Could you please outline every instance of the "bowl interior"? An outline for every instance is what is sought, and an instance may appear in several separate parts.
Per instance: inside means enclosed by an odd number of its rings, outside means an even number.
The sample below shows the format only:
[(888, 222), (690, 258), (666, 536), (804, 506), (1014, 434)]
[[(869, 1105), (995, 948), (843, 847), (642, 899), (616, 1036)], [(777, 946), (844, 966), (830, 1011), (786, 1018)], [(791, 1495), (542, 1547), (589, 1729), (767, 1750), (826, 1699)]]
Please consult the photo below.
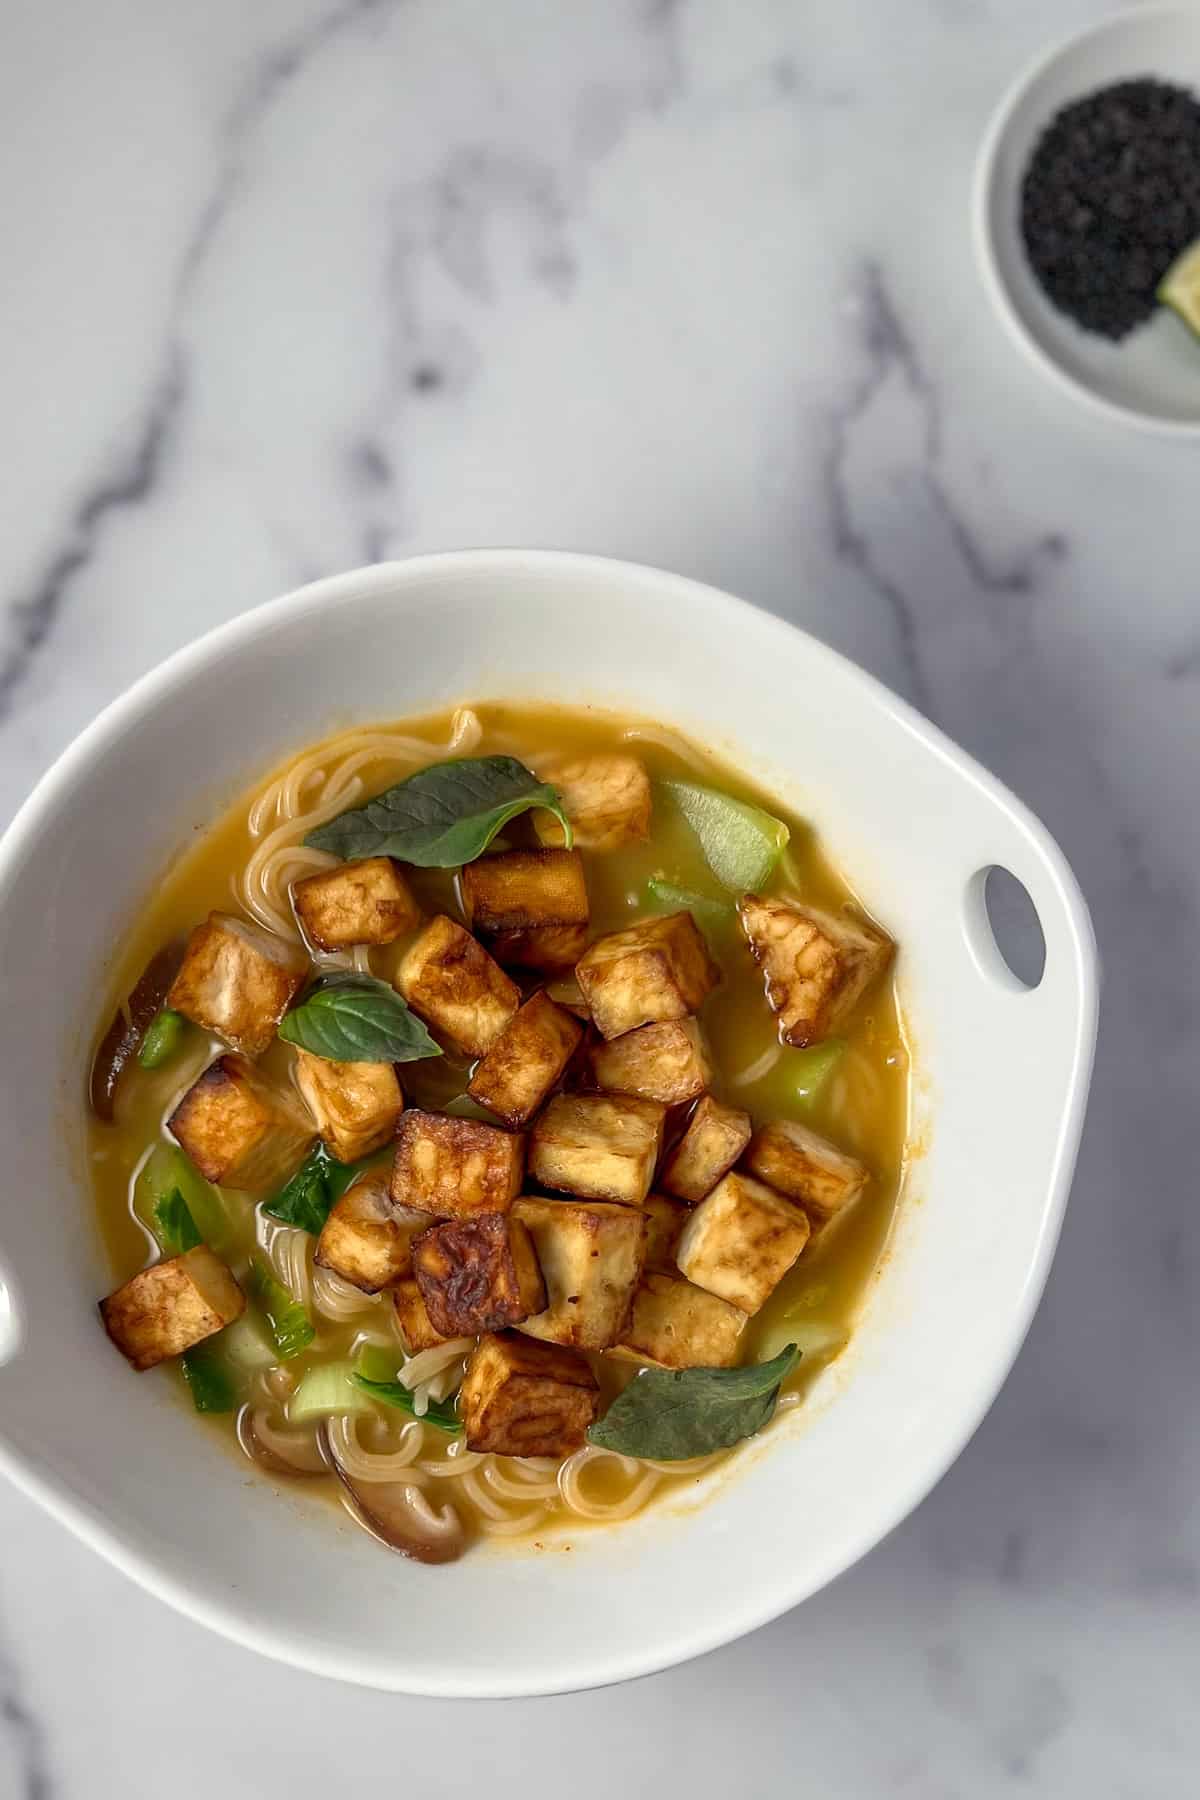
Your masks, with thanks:
[[(1078, 1136), (1094, 1026), (1090, 936), (1082, 903), (1054, 845), (1011, 797), (870, 678), (779, 621), (676, 577), (585, 558), (512, 552), (419, 559), (325, 582), (229, 626), (176, 657), (109, 710), (53, 770), (0, 846), (0, 949), (8, 995), (0, 1020), (0, 1112), (9, 1170), (0, 1212), (0, 1277), (12, 1295), (11, 1331), (0, 1342), (0, 1460), (13, 1476), (103, 1552), (167, 1599), (251, 1645), (318, 1670), (409, 1692), (510, 1694), (586, 1686), (659, 1667), (731, 1638), (803, 1598), (873, 1544), (930, 1487), (974, 1427), (1014, 1356), (1045, 1278)], [(111, 1284), (78, 1162), (84, 1064), (109, 957), (154, 871), (228, 798), (274, 759), (344, 721), (401, 717), (470, 696), (591, 700), (659, 718), (723, 749), (806, 811), (902, 946), (902, 999), (916, 1036), (916, 1155), (893, 1242), (852, 1348), (807, 1406), (750, 1455), (707, 1504), (535, 1549), (478, 1553), (447, 1569), (428, 1570), (387, 1555), (300, 1490), (281, 1496), (207, 1436), (154, 1375), (134, 1379), (100, 1334), (94, 1302)], [(979, 871), (1000, 861), (1023, 878), (1041, 915), (1048, 963), (1036, 990), (1021, 989), (992, 954), (981, 920)]]
[(1020, 232), (1021, 183), (1038, 138), (1061, 107), (1113, 82), (1149, 76), (1200, 92), (1200, 8), (1150, 8), (1118, 16), (1068, 42), (1021, 79), (1002, 104), (981, 154), (976, 222), (985, 277), (1003, 319), (1043, 369), (1108, 410), (1168, 430), (1200, 429), (1200, 345), (1173, 314), (1163, 309), (1117, 344), (1084, 331), (1047, 300), (1030, 266)]

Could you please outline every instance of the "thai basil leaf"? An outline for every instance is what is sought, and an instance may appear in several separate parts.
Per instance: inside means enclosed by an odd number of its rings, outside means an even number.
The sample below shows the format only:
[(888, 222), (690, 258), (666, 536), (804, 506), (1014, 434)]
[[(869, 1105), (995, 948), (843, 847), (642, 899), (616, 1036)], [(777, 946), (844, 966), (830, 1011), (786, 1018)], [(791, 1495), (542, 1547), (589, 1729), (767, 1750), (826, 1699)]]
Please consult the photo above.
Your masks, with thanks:
[(399, 1409), (448, 1433), (456, 1434), (462, 1430), (463, 1426), (450, 1401), (430, 1400), (426, 1411), (419, 1415), (415, 1412), (415, 1394), (400, 1381), (375, 1381), (355, 1371), (351, 1378), (355, 1385), (376, 1400)]
[(325, 1059), (349, 1062), (406, 1062), (442, 1055), (441, 1049), (401, 996), (386, 983), (368, 975), (338, 972), (320, 978), (284, 1018), (278, 1029), (279, 1037)]
[(345, 1165), (333, 1159), (323, 1144), (319, 1142), (301, 1167), (276, 1195), (262, 1205), (264, 1212), (286, 1224), (299, 1227), (314, 1235), (319, 1235), (332, 1208), (355, 1176), (367, 1164)]
[(183, 1375), (191, 1393), (195, 1411), (203, 1413), (223, 1413), (232, 1411), (236, 1402), (234, 1385), (224, 1360), (218, 1352), (204, 1345), (197, 1345), (185, 1352), (182, 1359)]
[(420, 770), (361, 807), (350, 810), (307, 834), (305, 844), (351, 861), (385, 854), (419, 867), (455, 868), (476, 859), (508, 821), (533, 807), (551, 811), (562, 823), (568, 847), (573, 835), (558, 792), (513, 758), (497, 756), (442, 762)]
[(164, 1255), (170, 1257), (181, 1254), (200, 1245), (203, 1241), (187, 1204), (178, 1186), (173, 1187), (159, 1196), (153, 1208), (154, 1230)]
[(252, 1267), (254, 1287), (270, 1328), (273, 1341), (281, 1360), (287, 1361), (302, 1353), (313, 1340), (316, 1331), (306, 1311), (278, 1281), (261, 1258), (255, 1258)]
[(769, 1362), (737, 1368), (697, 1368), (678, 1371), (648, 1368), (635, 1377), (587, 1434), (591, 1443), (629, 1456), (668, 1461), (685, 1460), (725, 1448), (759, 1431), (773, 1417), (781, 1384), (800, 1359), (794, 1342)]

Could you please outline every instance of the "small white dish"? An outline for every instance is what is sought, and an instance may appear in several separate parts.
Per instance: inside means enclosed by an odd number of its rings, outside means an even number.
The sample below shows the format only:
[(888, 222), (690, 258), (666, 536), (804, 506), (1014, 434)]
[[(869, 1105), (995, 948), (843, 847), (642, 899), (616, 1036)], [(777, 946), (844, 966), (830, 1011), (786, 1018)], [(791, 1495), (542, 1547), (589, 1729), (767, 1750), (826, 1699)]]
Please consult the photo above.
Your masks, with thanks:
[(1118, 81), (1151, 77), (1200, 92), (1200, 5), (1144, 6), (1112, 17), (1051, 48), (1016, 80), (996, 110), (980, 149), (973, 188), (973, 237), (983, 282), (1005, 327), (1034, 365), (1057, 385), (1108, 418), (1162, 434), (1186, 438), (1200, 433), (1200, 347), (1181, 322), (1165, 308), (1118, 343), (1084, 331), (1049, 302), (1030, 265), (1020, 231), (1020, 197), (1023, 178), (1036, 143), (1055, 114), (1065, 105)]
[[(1070, 1183), (1088, 1088), (1096, 1023), (1095, 949), (1086, 907), (1060, 850), (1020, 801), (879, 683), (803, 632), (711, 588), (647, 568), (558, 553), (495, 551), (423, 557), (322, 581), (236, 620), (175, 655), (105, 710), (45, 776), (0, 843), (0, 1136), (6, 1155), (0, 1210), (0, 1469), (91, 1545), (164, 1600), (248, 1646), (314, 1671), (390, 1690), (446, 1696), (510, 1696), (578, 1689), (650, 1672), (716, 1647), (782, 1613), (863, 1556), (921, 1500), (973, 1433), (1011, 1366), (1044, 1286)], [(192, 1418), (162, 1374), (134, 1376), (103, 1338), (95, 1307), (114, 1279), (98, 1235), (82, 1152), (85, 1069), (113, 953), (149, 883), (191, 833), (276, 761), (339, 724), (419, 714), (467, 698), (589, 701), (669, 723), (724, 752), (811, 817), (830, 851), (899, 940), (901, 997), (915, 1049), (914, 1157), (892, 1236), (848, 1351), (728, 1478), (703, 1479), (704, 1505), (656, 1511), (543, 1548), (478, 1549), (444, 1569), (402, 1561), (298, 1488), (281, 1493)], [(1027, 990), (1007, 971), (988, 929), (982, 882), (990, 865), (1008, 867), (1033, 896), (1047, 947), (1041, 983)]]

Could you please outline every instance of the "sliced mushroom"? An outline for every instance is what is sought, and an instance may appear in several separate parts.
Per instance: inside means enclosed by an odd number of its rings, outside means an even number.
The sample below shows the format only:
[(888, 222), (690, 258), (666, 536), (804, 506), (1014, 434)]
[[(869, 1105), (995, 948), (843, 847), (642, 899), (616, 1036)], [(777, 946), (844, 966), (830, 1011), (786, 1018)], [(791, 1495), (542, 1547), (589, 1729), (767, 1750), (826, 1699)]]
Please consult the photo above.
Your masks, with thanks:
[(161, 1009), (182, 960), (183, 944), (176, 941), (159, 950), (147, 965), (125, 1004), (118, 1008), (95, 1056), (90, 1076), (90, 1102), (93, 1112), (104, 1122), (112, 1122), (117, 1085), (123, 1072), (136, 1057), (151, 1023)]
[(273, 1474), (291, 1477), (323, 1475), (328, 1473), (328, 1461), (313, 1434), (294, 1430), (279, 1430), (272, 1426), (266, 1408), (243, 1408), (237, 1424), (238, 1438), (246, 1454), (261, 1467)]
[(318, 1428), (317, 1439), (348, 1500), (349, 1508), (359, 1523), (385, 1545), (411, 1558), (429, 1564), (447, 1563), (459, 1559), (466, 1546), (465, 1532), (456, 1509), (448, 1503), (437, 1510), (431, 1506), (423, 1490), (414, 1482), (399, 1480), (376, 1483), (354, 1483), (340, 1462), (325, 1424)]

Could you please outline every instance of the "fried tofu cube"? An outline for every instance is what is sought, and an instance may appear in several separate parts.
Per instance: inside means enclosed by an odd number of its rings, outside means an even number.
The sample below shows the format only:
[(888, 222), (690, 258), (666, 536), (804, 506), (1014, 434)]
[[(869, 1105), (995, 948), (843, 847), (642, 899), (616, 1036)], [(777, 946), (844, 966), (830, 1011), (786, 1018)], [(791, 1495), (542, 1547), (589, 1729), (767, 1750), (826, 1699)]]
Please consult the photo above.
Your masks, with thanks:
[(642, 1210), (647, 1216), (646, 1252), (645, 1263), (647, 1268), (665, 1268), (674, 1272), (676, 1253), (680, 1237), (691, 1211), (685, 1203), (666, 1194), (651, 1192), (642, 1204)]
[(571, 1014), (555, 1004), (544, 992), (537, 992), (521, 1008), (476, 1068), (468, 1085), (467, 1094), (516, 1131), (526, 1125), (559, 1082), (582, 1037), (584, 1028)]
[(834, 915), (798, 904), (746, 894), (738, 904), (739, 919), (752, 955), (764, 972), (767, 1003), (778, 1016), (781, 1041), (798, 1049), (826, 1037), (845, 1020), (870, 985), (885, 970), (894, 952), (893, 941), (871, 924), (844, 913)]
[(598, 1087), (607, 1092), (637, 1096), (670, 1105), (691, 1101), (704, 1091), (712, 1072), (708, 1049), (696, 1019), (649, 1024), (599, 1046), (591, 1054), (591, 1073)]
[(294, 910), (306, 940), (318, 950), (335, 951), (359, 945), (388, 945), (416, 927), (420, 920), (420, 907), (399, 865), (386, 855), (349, 863), (307, 877), (293, 884), (291, 896)]
[(468, 1450), (514, 1456), (562, 1458), (581, 1447), (600, 1407), (598, 1385), (586, 1358), (571, 1351), (508, 1332), (483, 1335), (468, 1361), (459, 1399)]
[(629, 1323), (610, 1354), (654, 1363), (667, 1368), (730, 1367), (738, 1362), (739, 1340), (746, 1323), (746, 1314), (739, 1308), (671, 1273), (648, 1269), (635, 1293)]
[(487, 1213), (505, 1213), (522, 1188), (525, 1146), (523, 1137), (475, 1119), (453, 1117), (411, 1109), (402, 1116), (397, 1132), (391, 1187), (393, 1203), (425, 1211), (439, 1218), (461, 1218)]
[(395, 1067), (389, 1063), (341, 1062), (322, 1058), (300, 1049), (296, 1052), (295, 1083), (316, 1121), (318, 1132), (333, 1158), (344, 1163), (356, 1162), (384, 1146), (393, 1135), (403, 1107), (403, 1095)]
[(751, 1314), (759, 1310), (805, 1247), (810, 1234), (810, 1221), (799, 1207), (758, 1180), (736, 1173), (727, 1174), (707, 1198), (693, 1210), (679, 1242), (676, 1259), (680, 1272), (691, 1282)]
[(687, 911), (648, 920), (598, 939), (576, 963), (576, 976), (602, 1037), (611, 1040), (648, 1023), (681, 1019), (697, 1011), (720, 977), (705, 940)]
[(514, 850), (480, 858), (462, 868), (461, 885), (464, 908), (472, 930), (489, 933), (526, 930), (545, 926), (586, 925), (589, 918), (589, 905), (581, 855), (574, 849), (541, 849), (537, 850)]
[(628, 1096), (586, 1095), (556, 1095), (531, 1127), (529, 1169), (535, 1180), (546, 1187), (590, 1198), (607, 1199), (638, 1207), (650, 1190), (662, 1141), (665, 1109), (661, 1104)]
[(367, 1171), (355, 1179), (332, 1208), (319, 1235), (314, 1261), (364, 1292), (374, 1294), (412, 1273), (412, 1240), (433, 1223), (429, 1215), (392, 1207), (386, 1171)]
[(136, 1370), (143, 1371), (198, 1344), (241, 1316), (246, 1304), (241, 1288), (227, 1268), (207, 1246), (202, 1245), (141, 1271), (100, 1303), (101, 1318), (108, 1336)]
[(279, 1022), (310, 971), (309, 959), (301, 948), (287, 943), (255, 924), (215, 911), (190, 934), (181, 966), (166, 996), (165, 1006), (181, 1013), (246, 1055), (259, 1056), (272, 1042)]
[(491, 1213), (436, 1224), (413, 1241), (413, 1272), (433, 1329), (447, 1337), (472, 1336), (512, 1326), (545, 1309), (546, 1289), (528, 1230), (519, 1220)]
[(790, 1120), (776, 1120), (763, 1125), (752, 1137), (745, 1159), (746, 1168), (776, 1191), (801, 1204), (817, 1221), (824, 1222), (845, 1210), (863, 1192), (869, 1173), (863, 1164), (805, 1126)]
[(185, 1094), (166, 1123), (169, 1130), (208, 1182), (238, 1190), (259, 1191), (284, 1183), (311, 1149), (316, 1135), (313, 1120), (293, 1093), (265, 1078), (246, 1058), (228, 1053), (211, 1064)]
[[(645, 767), (635, 756), (619, 753), (600, 753), (561, 762), (545, 777), (558, 791), (579, 849), (608, 852), (646, 839), (649, 834), (652, 805), (651, 784)], [(560, 821), (552, 814), (540, 809), (533, 814), (534, 831), (543, 845), (563, 844), (565, 835)]]
[(573, 968), (586, 949), (589, 939), (588, 924), (547, 925), (501, 932), (489, 937), (488, 947), (495, 960), (506, 968), (529, 968), (549, 973)]
[(397, 1283), (391, 1290), (395, 1320), (410, 1356), (414, 1356), (427, 1349), (434, 1348), (449, 1340), (435, 1330), (431, 1322), (419, 1287), (414, 1277), (410, 1276)]
[(474, 1058), (484, 1056), (518, 1009), (521, 998), (519, 989), (487, 952), (463, 927), (442, 914), (432, 919), (403, 956), (395, 983), (412, 1010), (462, 1054)]
[(587, 1350), (603, 1350), (616, 1341), (625, 1324), (634, 1292), (644, 1266), (647, 1219), (641, 1210), (605, 1202), (584, 1203), (525, 1196), (515, 1204), (513, 1216), (528, 1229), (545, 1283), (547, 1298), (546, 1309), (525, 1320), (520, 1328), (534, 1337)]
[(748, 1112), (721, 1104), (706, 1094), (694, 1110), (682, 1138), (667, 1157), (659, 1183), (666, 1191), (691, 1204), (700, 1202), (736, 1162), (750, 1140), (752, 1127)]

